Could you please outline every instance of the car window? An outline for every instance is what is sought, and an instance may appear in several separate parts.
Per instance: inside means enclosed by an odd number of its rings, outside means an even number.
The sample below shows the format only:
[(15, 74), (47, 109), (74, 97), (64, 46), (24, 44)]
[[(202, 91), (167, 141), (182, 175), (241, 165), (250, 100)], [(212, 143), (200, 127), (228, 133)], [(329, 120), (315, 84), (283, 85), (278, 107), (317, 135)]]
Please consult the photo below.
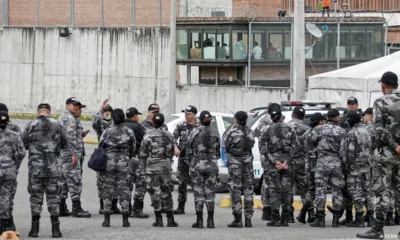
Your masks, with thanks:
[(166, 116), (164, 123), (166, 124), (175, 120), (179, 118), (180, 117), (172, 115), (167, 117)]
[(230, 127), (234, 122), (234, 118), (230, 117), (222, 117), (223, 122), (224, 124), (224, 128), (226, 129)]
[(213, 117), (211, 118), (213, 118), (212, 122), (210, 126), (217, 130), (219, 133), (218, 129), (217, 120), (215, 116)]

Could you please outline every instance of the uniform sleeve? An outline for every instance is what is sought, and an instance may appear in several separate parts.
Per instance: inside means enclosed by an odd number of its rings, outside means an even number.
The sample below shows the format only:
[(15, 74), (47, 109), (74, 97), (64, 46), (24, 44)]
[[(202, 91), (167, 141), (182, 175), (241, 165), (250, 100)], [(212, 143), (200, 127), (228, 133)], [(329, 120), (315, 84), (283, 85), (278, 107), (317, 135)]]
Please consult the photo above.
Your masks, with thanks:
[(25, 150), (24, 144), (21, 139), (20, 136), (17, 136), (17, 139), (15, 148), (14, 159), (18, 170), (26, 153), (26, 148)]
[(294, 158), (297, 151), (299, 151), (299, 150), (301, 146), (298, 139), (296, 132), (293, 128), (289, 128), (291, 129), (291, 144), (292, 148), (291, 155), (290, 159), (284, 161), (284, 163), (288, 164), (289, 166), (292, 163), (293, 159)]
[(268, 131), (270, 127), (270, 125), (268, 125), (264, 128), (262, 129), (263, 134), (262, 135), (260, 138), (259, 148), (260, 150), (260, 155), (264, 156), (265, 160), (265, 162), (270, 161), (275, 165), (275, 164), (277, 160), (272, 158), (268, 158), (269, 151), (268, 144)]
[(355, 134), (353, 133), (349, 133), (344, 139), (346, 140), (342, 141), (341, 148), (341, 149), (343, 148), (345, 150), (341, 150), (345, 153), (344, 157), (344, 161), (346, 165), (351, 164), (355, 162), (355, 151), (357, 143)]
[(136, 147), (136, 140), (135, 136), (132, 131), (129, 131), (131, 136), (131, 141), (130, 152), (130, 156), (132, 159), (135, 155)]
[(174, 129), (173, 134), (174, 142), (175, 146), (178, 146), (178, 141), (180, 136), (180, 132), (181, 124), (178, 124), (176, 128)]
[(232, 142), (232, 134), (233, 130), (229, 131), (226, 137), (224, 142), (225, 148), (226, 153), (231, 154)]
[(99, 136), (101, 136), (103, 131), (102, 120), (103, 120), (103, 116), (104, 112), (103, 111), (99, 111), (96, 115), (93, 115), (92, 124), (92, 126), (94, 130), (97, 134)]
[(78, 125), (77, 123), (74, 119), (70, 118), (69, 117), (67, 124), (68, 124), (65, 128), (68, 138), (68, 146), (70, 150), (71, 154), (75, 155), (76, 153), (77, 155), (77, 132), (76, 134)]
[(218, 133), (216, 133), (216, 140), (215, 145), (216, 157), (219, 159), (221, 157), (221, 153), (220, 150), (221, 146), (220, 142), (221, 144), (220, 138)]
[(186, 154), (189, 161), (189, 163), (190, 163), (193, 157), (193, 143), (194, 137), (197, 131), (195, 130), (196, 131), (192, 131), (189, 135), (188, 140), (186, 146)]
[(23, 143), (26, 150), (29, 150), (29, 130), (32, 123), (33, 122), (29, 122), (25, 127), (21, 134), (21, 139)]
[(387, 114), (382, 111), (383, 109), (383, 104), (382, 100), (376, 100), (374, 104), (373, 110), (374, 128), (375, 126), (376, 135), (379, 144), (384, 144), (389, 146), (393, 149), (395, 150), (398, 145), (394, 139), (392, 135), (385, 127), (385, 114)]
[(150, 153), (149, 146), (150, 146), (149, 139), (145, 136), (142, 142), (140, 150), (139, 160), (138, 171), (143, 174), (145, 169), (144, 168), (146, 162), (148, 158)]
[(13, 124), (12, 123), (12, 128), (9, 130), (11, 130), (19, 135), (21, 134), (21, 130), (20, 129), (17, 125)]
[[(68, 143), (68, 136), (66, 130), (60, 125), (59, 127), (61, 136), (61, 140), (60, 147), (62, 150), (70, 150)], [(69, 153), (72, 154), (72, 152)]]

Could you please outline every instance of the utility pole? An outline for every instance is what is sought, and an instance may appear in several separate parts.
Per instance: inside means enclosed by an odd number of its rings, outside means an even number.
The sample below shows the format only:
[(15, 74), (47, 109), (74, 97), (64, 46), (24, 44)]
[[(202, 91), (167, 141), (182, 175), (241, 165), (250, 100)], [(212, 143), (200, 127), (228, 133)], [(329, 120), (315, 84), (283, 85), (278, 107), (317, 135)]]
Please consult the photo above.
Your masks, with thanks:
[(176, 103), (176, 3), (175, 5), (176, 0), (171, 0), (170, 26), (170, 66), (169, 99), (169, 114), (173, 114), (175, 113)]
[(295, 0), (294, 5), (294, 37), (295, 41), (292, 44), (294, 48), (293, 65), (293, 84), (292, 88), (294, 89), (294, 98), (297, 100), (305, 100), (305, 27), (304, 4), (304, 0)]

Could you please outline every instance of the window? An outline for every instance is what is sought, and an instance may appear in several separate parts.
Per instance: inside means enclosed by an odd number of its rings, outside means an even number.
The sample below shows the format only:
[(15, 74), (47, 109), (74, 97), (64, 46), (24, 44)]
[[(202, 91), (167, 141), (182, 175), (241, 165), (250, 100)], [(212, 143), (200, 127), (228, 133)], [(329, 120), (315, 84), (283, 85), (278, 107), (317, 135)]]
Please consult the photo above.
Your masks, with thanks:
[(371, 46), (369, 47), (368, 48), (368, 56), (376, 58), (382, 57), (384, 49), (383, 39), (383, 34), (381, 29), (377, 29), (375, 30), (368, 30), (367, 32), (367, 36), (368, 46)]
[(367, 48), (366, 43), (367, 43), (365, 34), (365, 30), (352, 30), (351, 33), (351, 58), (359, 59), (361, 58), (365, 58), (366, 56)]
[(177, 59), (188, 59), (188, 43), (187, 34), (187, 30), (177, 30), (177, 37), (176, 39), (177, 43), (176, 47), (177, 53)]
[(203, 59), (216, 59), (216, 54), (215, 56), (216, 50), (216, 46), (217, 46), (215, 30), (204, 30), (203, 33), (203, 45), (202, 43), (203, 49)]
[(202, 41), (201, 34), (201, 30), (190, 30), (189, 35), (189, 43), (190, 49), (189, 53), (190, 55), (190, 59), (200, 59), (202, 58), (201, 43), (202, 45), (201, 39)]
[(248, 31), (246, 30), (233, 30), (232, 33), (232, 59), (235, 60), (243, 60), (247, 59), (248, 55)]
[(316, 42), (315, 46), (313, 48), (313, 59), (319, 59), (323, 60), (330, 59), (334, 59), (336, 54), (335, 52), (336, 50), (336, 41), (335, 34), (333, 30), (328, 30), (320, 40)]
[(266, 58), (268, 60), (276, 60), (282, 58), (283, 54), (282, 55), (283, 43), (283, 31), (279, 30), (270, 30), (272, 31), (267, 31), (267, 39)]
[(234, 122), (234, 118), (230, 117), (222, 117), (223, 122), (224, 124), (224, 128), (226, 129), (230, 127)]
[(225, 11), (212, 11), (211, 13), (211, 17), (225, 17)]
[(253, 44), (251, 53), (252, 55), (252, 59), (255, 60), (264, 60), (266, 57), (267, 44), (265, 31), (261, 30), (256, 30), (252, 31)]
[(229, 47), (230, 37), (229, 30), (217, 30), (217, 56), (218, 60), (224, 60), (229, 59), (230, 54), (229, 53)]

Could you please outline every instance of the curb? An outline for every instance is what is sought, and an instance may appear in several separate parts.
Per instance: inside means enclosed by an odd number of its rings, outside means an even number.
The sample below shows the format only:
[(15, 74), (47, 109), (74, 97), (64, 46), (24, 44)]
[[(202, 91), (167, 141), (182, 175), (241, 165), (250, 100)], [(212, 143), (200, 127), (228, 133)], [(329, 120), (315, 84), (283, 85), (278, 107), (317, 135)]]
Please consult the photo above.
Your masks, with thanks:
[[(220, 207), (225, 208), (231, 208), (232, 206), (231, 197), (229, 196), (223, 196), (220, 202)], [(261, 196), (254, 196), (254, 209), (261, 209), (263, 208), (263, 204), (261, 198)], [(293, 206), (295, 210), (296, 211), (300, 211), (303, 205), (301, 201), (298, 196), (295, 196), (295, 200), (293, 202)], [(326, 204), (327, 205), (333, 205), (331, 201), (327, 201)], [(329, 212), (329, 211), (326, 207), (324, 211)], [(243, 195), (242, 198), (242, 204), (244, 204), (243, 201)], [(364, 211), (366, 211), (366, 210), (364, 207)]]
[(87, 144), (96, 144), (97, 146), (98, 142), (98, 139), (96, 138), (85, 137), (84, 139), (83, 137), (83, 142)]

